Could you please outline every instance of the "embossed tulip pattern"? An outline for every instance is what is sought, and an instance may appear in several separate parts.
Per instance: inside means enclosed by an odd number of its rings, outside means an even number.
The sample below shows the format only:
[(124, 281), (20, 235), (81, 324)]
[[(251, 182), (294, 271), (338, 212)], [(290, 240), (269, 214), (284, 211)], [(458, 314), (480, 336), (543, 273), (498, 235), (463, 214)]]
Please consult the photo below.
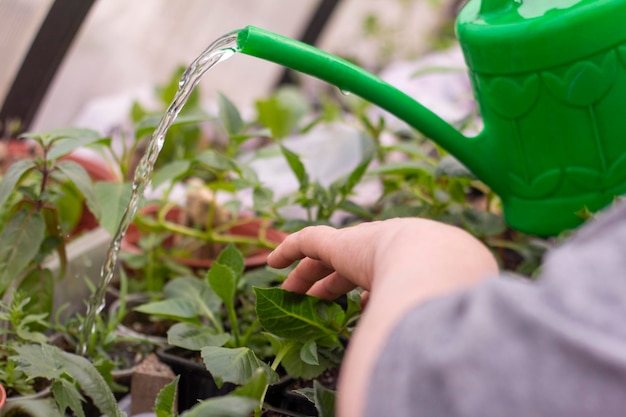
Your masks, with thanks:
[(529, 156), (524, 146), (518, 120), (532, 110), (536, 103), (540, 93), (541, 79), (536, 73), (524, 77), (508, 78), (500, 77), (480, 80), (482, 89), (482, 97), (485, 103), (497, 114), (510, 122), (512, 135), (514, 141), (515, 151), (512, 155), (517, 158), (524, 158), (521, 162), (521, 172), (509, 172), (509, 185), (511, 193), (526, 198), (541, 198), (554, 192), (561, 182), (562, 172), (559, 168), (544, 172), (534, 177), (531, 176), (528, 160)]
[(493, 111), (506, 118), (515, 119), (523, 115), (528, 112), (536, 101), (538, 96), (540, 87), (539, 78), (535, 73), (522, 79), (518, 79), (499, 77), (489, 80), (483, 78), (480, 82), (483, 88), (483, 99), (493, 110)]
[(588, 167), (565, 167), (569, 179), (583, 189), (592, 190), (605, 189), (611, 185), (607, 182), (615, 180), (608, 172), (620, 168), (615, 166), (624, 163), (621, 158), (609, 168), (607, 158), (599, 128), (596, 111), (596, 104), (608, 93), (616, 79), (618, 68), (617, 52), (624, 56), (623, 51), (610, 51), (605, 56), (600, 66), (590, 61), (581, 61), (574, 64), (560, 77), (550, 72), (542, 72), (542, 77), (547, 88), (556, 98), (568, 105), (586, 109), (593, 134), (593, 139), (598, 155), (598, 165), (596, 169)]

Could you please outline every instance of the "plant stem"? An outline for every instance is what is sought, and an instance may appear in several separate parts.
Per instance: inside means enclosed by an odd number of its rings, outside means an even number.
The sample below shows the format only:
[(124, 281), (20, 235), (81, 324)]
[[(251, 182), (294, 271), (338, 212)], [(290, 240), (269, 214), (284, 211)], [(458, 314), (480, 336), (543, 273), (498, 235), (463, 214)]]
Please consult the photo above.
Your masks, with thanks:
[(212, 231), (205, 232), (164, 220), (160, 225), (164, 230), (190, 237), (207, 242), (220, 243), (248, 244), (261, 246), (272, 249), (276, 246), (274, 243), (268, 241), (262, 236), (258, 238), (253, 238), (229, 234), (219, 234)]
[(252, 322), (244, 334), (241, 339), (241, 346), (247, 346), (250, 338), (256, 329), (260, 326), (260, 322), (258, 320), (254, 320), (256, 321)]
[(233, 336), (234, 337), (236, 346), (238, 347), (242, 346), (240, 343), (240, 336), (238, 320), (236, 312), (234, 306), (230, 305), (228, 309), (228, 315), (230, 323)]
[(271, 365), (271, 369), (275, 371), (276, 371), (279, 365), (282, 360), (286, 355), (288, 353), (292, 346), (291, 344), (287, 344), (280, 349)]

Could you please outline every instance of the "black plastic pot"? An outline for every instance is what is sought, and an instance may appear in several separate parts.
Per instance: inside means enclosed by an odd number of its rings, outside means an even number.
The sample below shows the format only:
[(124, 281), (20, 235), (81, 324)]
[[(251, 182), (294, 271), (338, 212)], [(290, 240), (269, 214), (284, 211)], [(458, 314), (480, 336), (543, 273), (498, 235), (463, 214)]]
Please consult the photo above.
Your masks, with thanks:
[[(227, 394), (236, 388), (235, 384), (226, 383), (219, 389), (212, 376), (200, 359), (198, 353), (177, 347), (169, 346), (168, 347), (156, 350), (156, 354), (159, 359), (170, 367), (175, 374), (180, 376), (178, 388), (178, 408), (179, 414), (196, 405), (198, 401)], [(314, 405), (305, 397), (290, 390), (295, 381), (291, 378), (286, 377), (269, 387), (264, 401), (275, 411), (286, 416), (318, 416), (317, 410)]]
[(197, 401), (213, 397), (224, 395), (234, 390), (235, 386), (229, 383), (223, 384), (221, 388), (218, 388), (212, 376), (201, 361), (193, 360), (199, 353), (176, 347), (171, 346), (156, 351), (156, 355), (161, 361), (169, 366), (175, 374), (180, 376), (178, 387), (178, 409), (179, 413), (187, 410), (197, 404)]
[(313, 403), (303, 396), (295, 392), (290, 389), (294, 381), (292, 378), (285, 378), (278, 383), (269, 387), (265, 399), (265, 403), (271, 406), (275, 410), (283, 413), (287, 416), (308, 416), (315, 417), (319, 415)]

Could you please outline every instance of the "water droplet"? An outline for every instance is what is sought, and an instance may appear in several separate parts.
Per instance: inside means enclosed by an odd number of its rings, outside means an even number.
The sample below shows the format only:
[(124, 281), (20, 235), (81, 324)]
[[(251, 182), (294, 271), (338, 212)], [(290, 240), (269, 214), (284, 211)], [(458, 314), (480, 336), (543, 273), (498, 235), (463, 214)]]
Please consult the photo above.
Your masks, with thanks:
[(345, 96), (350, 96), (352, 93), (350, 91), (342, 89), (339, 89), (340, 93)]

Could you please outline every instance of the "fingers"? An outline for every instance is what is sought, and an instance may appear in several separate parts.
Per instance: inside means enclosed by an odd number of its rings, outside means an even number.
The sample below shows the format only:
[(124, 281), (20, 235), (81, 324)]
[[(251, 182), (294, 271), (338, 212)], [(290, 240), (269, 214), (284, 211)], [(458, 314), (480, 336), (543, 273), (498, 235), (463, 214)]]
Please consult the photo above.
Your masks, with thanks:
[(310, 288), (307, 294), (319, 297), (323, 299), (333, 300), (343, 295), (356, 288), (356, 285), (352, 282), (346, 279), (336, 272), (333, 273), (318, 281)]
[(307, 257), (317, 260), (324, 259), (330, 250), (329, 247), (333, 242), (333, 237), (338, 230), (327, 226), (315, 226), (305, 228), (298, 232), (288, 236), (268, 257), (267, 261), (270, 266), (276, 268), (284, 268), (290, 265), (297, 260)]
[(326, 277), (335, 271), (320, 261), (309, 258), (304, 258), (283, 282), (282, 288), (293, 292), (306, 293), (318, 281)]

